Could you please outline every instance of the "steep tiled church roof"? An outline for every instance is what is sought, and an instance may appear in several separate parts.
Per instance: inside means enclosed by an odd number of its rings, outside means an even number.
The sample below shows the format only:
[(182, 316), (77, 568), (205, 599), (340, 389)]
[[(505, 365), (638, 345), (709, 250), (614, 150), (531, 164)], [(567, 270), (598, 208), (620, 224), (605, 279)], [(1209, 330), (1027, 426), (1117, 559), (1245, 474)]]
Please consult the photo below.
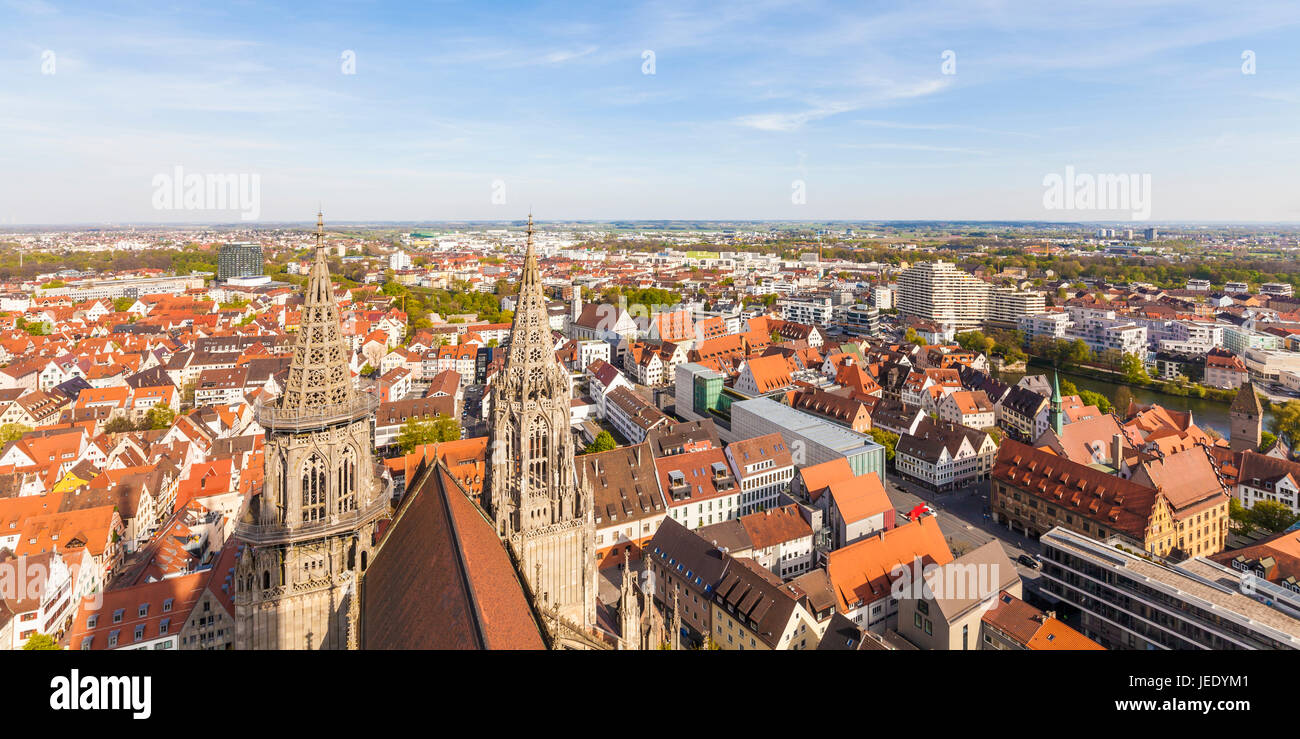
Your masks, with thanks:
[(493, 526), (441, 464), (426, 467), (418, 473), (362, 581), (361, 601), (362, 649), (546, 649), (537, 619), (511, 560)]

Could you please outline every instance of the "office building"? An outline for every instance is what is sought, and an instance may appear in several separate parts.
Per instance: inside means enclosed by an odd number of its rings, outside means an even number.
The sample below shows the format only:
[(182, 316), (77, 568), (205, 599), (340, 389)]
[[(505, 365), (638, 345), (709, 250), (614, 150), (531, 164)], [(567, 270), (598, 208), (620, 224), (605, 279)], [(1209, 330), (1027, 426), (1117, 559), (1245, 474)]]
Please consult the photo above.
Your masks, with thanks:
[(1059, 601), (1058, 612), (1076, 611), (1080, 619), (1072, 622), (1080, 632), (1109, 649), (1165, 650), (1169, 649), (1272, 650), (1300, 648), (1300, 595), (1262, 579), (1203, 558), (1190, 559), (1176, 565), (1141, 556), (1111, 542), (1092, 539), (1057, 526), (1040, 537), (1043, 548), (1040, 587), (1049, 600)]
[(259, 244), (249, 243), (231, 243), (220, 246), (218, 257), (218, 271), (217, 280), (223, 281), (235, 278), (254, 277), (263, 275), (263, 263), (264, 259), (262, 248)]

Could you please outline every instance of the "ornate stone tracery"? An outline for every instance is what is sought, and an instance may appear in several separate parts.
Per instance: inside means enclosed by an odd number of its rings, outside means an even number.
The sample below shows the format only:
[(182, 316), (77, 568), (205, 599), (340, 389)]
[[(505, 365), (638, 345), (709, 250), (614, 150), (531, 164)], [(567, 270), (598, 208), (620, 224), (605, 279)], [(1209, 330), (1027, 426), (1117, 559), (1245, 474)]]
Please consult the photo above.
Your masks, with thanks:
[[(491, 388), (490, 450), (492, 455), (485, 487), (497, 531), (513, 549), (523, 575), (544, 613), (558, 613), (565, 623), (588, 629), (595, 624), (596, 579), (594, 521), (591, 491), (577, 482), (574, 465), (574, 445), (569, 426), (571, 392), (568, 374), (556, 360), (533, 240), (532, 218), (530, 214), (524, 265), (506, 362)], [(560, 626), (553, 622), (549, 626), (554, 634)]]
[(270, 404), (257, 404), (257, 420), (266, 430), (264, 483), (234, 531), (244, 547), (234, 574), (237, 648), (273, 649), (356, 648), (355, 586), (369, 560), (376, 521), (388, 513), (391, 483), (377, 474), (373, 456), (373, 415), (377, 402), (372, 395), (355, 391), (348, 365), (350, 350), (342, 335), (325, 255), (323, 221), (318, 217), (316, 253), (304, 297), (300, 327), (284, 392)]

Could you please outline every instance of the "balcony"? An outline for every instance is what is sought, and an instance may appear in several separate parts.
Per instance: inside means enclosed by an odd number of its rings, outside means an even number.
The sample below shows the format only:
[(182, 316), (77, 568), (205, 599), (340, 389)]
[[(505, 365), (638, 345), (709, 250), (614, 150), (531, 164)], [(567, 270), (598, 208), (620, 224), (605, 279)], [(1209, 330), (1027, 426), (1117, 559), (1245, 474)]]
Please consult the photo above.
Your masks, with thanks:
[(234, 536), (240, 540), (255, 545), (274, 544), (330, 536), (352, 530), (387, 513), (390, 507), (394, 491), (394, 480), (386, 474), (377, 478), (380, 483), (380, 490), (368, 506), (340, 514), (333, 514), (322, 520), (284, 524), (262, 524), (239, 522), (235, 525)]
[(276, 398), (267, 399), (263, 397), (258, 399), (254, 406), (255, 418), (262, 427), (268, 430), (296, 432), (310, 431), (360, 419), (365, 416), (374, 414), (380, 402), (377, 396), (363, 392), (354, 392), (347, 403), (304, 409), (283, 409), (275, 406)]

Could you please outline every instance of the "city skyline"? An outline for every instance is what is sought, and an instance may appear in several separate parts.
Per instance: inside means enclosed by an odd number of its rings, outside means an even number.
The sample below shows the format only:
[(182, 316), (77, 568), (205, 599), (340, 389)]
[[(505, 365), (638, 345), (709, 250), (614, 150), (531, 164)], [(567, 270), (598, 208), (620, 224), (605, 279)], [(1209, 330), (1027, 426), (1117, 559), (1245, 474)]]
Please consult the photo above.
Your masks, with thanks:
[[(736, 3), (701, 11), (659, 4), (584, 11), (565, 5), (512, 4), (507, 13), (458, 4), (324, 7), (308, 18), (277, 4), (227, 9), (137, 6), (111, 12), (81, 3), (7, 2), (0, 75), (6, 80), (0, 131), (9, 143), (0, 154), (9, 176), (0, 187), (0, 225), (116, 223), (296, 223), (323, 202), (335, 222), (518, 221), (529, 208), (550, 220), (967, 221), (1115, 222), (1286, 223), (1300, 221), (1300, 206), (1282, 173), (1300, 163), (1300, 138), (1293, 132), (1300, 66), (1287, 51), (1287, 35), (1300, 19), (1279, 2), (1238, 9), (1210, 3), (1102, 3), (1063, 12), (1023, 3), (950, 3), (921, 10), (886, 2), (859, 9), (842, 4)], [(158, 209), (156, 178), (180, 168), (202, 176), (230, 174), (258, 177), (257, 216), (244, 221), (235, 209)], [(1142, 208), (1045, 207), (1046, 179), (1070, 171), (1103, 177), (1146, 175), (1147, 220), (1131, 217)]]

